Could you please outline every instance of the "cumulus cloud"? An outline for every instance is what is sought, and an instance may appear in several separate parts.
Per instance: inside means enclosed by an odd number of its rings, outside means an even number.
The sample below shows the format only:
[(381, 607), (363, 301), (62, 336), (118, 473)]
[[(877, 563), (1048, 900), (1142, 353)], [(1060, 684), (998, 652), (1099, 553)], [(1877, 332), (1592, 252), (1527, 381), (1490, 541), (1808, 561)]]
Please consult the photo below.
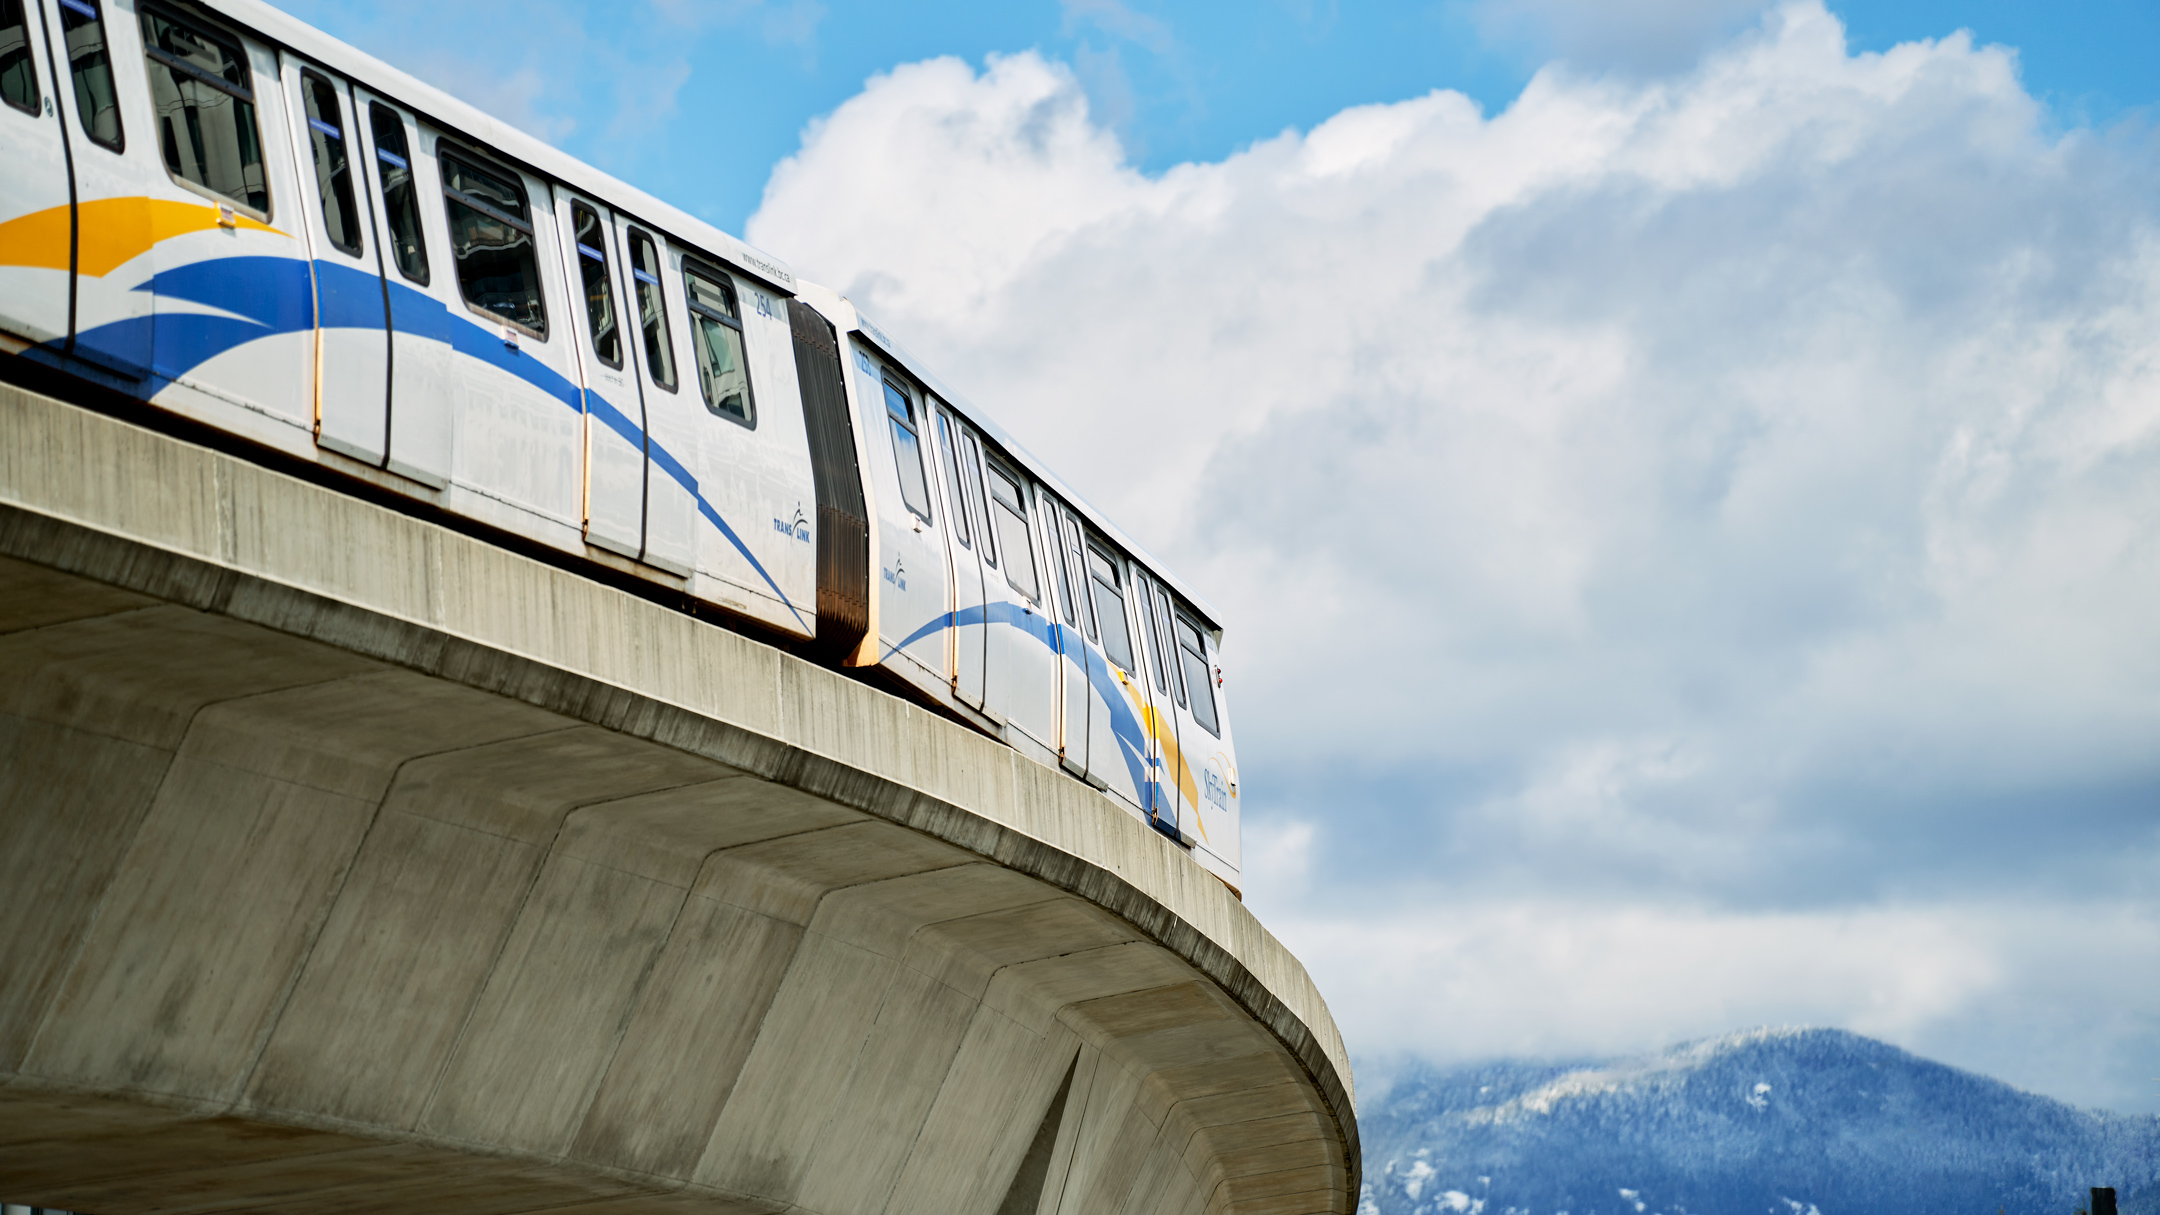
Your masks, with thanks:
[[(749, 236), (852, 295), (1222, 608), (1255, 857), (1298, 853), (1307, 882), (1248, 886), (1292, 945), (1329, 942), (1338, 922), (1446, 922), (1449, 906), (1511, 941), (1495, 907), (1566, 932), (1595, 905), (1638, 917), (1636, 940), (1790, 938), (1816, 969), (1762, 971), (1720, 1015), (1964, 1033), (2046, 1019), (2025, 982), (2046, 952), (1963, 933), (1977, 893), (2077, 938), (2077, 907), (2127, 900), (2150, 918), (2160, 838), (2160, 247), (2160, 157), (2148, 132), (2055, 133), (2005, 52), (1953, 36), (1855, 56), (1821, 4), (1801, 0), (1663, 76), (1546, 70), (1496, 116), (1451, 91), (1351, 110), (1213, 162), (1139, 174), (1066, 67), (1031, 55), (897, 67), (811, 129), (773, 176)], [(1544, 1049), (1600, 1040), (1592, 1007), (1536, 1000)], [(1413, 1025), (1414, 984), (1361, 993), (1358, 1024)], [(2127, 931), (2091, 960), (2160, 975), (2153, 935)], [(2107, 1059), (2160, 1042), (2160, 1023), (2110, 1021)], [(1928, 980), (1878, 1011), (1865, 992), (1902, 966)], [(2137, 978), (2138, 999), (2160, 1008), (2160, 980)], [(2100, 1082), (2065, 1063), (2057, 1087)]]

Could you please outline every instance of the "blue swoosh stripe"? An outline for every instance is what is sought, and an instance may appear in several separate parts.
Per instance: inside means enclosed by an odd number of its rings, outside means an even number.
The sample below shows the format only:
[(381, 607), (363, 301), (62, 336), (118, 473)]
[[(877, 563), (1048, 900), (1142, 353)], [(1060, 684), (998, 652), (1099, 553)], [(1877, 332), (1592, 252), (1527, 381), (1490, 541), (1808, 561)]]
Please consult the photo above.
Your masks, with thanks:
[[(1092, 689), (1110, 710), (1112, 731), (1136, 790), (1144, 790), (1148, 785), (1145, 729), (1112, 676), (1096, 674), (1097, 664), (1084, 659), (1099, 652), (1076, 630), (1009, 602), (996, 602), (937, 615), (888, 649), (884, 658), (949, 627), (1006, 625), (1022, 631), (1059, 655), (1076, 655)], [(1107, 673), (1107, 659), (1100, 666)]]
[[(154, 344), (153, 368), (173, 379), (236, 347), (261, 338), (308, 330), (316, 325), (315, 296), (322, 298), (322, 327), (382, 330), (382, 278), (337, 262), (314, 262), (315, 290), (311, 292), (307, 262), (291, 258), (254, 256), (210, 259), (160, 271), (133, 290), (205, 305), (235, 316), (176, 313), (130, 318), (82, 331), (77, 337), (101, 348), (131, 349), (147, 335)], [(460, 354), (494, 366), (530, 384), (576, 412), (592, 406), (595, 418), (633, 444), (647, 447), (650, 459), (694, 498), (700, 515), (713, 524), (760, 576), (804, 629), (814, 627), (702, 492), (697, 479), (671, 452), (649, 439), (636, 423), (596, 393), (588, 393), (537, 360), (515, 353), (477, 323), (453, 314), (442, 302), (402, 283), (390, 282), (391, 316), (398, 331), (443, 342)]]

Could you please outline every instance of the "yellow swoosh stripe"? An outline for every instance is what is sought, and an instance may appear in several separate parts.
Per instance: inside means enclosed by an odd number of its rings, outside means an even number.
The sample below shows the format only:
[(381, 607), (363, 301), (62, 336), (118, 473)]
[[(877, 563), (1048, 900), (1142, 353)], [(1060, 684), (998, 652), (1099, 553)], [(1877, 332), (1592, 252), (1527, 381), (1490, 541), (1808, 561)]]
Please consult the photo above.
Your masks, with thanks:
[[(1178, 788), (1188, 803), (1199, 806), (1199, 796), (1195, 780), (1176, 740), (1174, 731), (1133, 685), (1122, 671), (1113, 664), (1110, 668), (1131, 700), (1146, 730), (1162, 747), (1167, 761), (1175, 773)], [(1203, 839), (1208, 838), (1204, 826), (1197, 820)]]
[[(143, 254), (164, 239), (219, 227), (218, 206), (136, 196), (90, 200), (80, 204), (81, 230), (77, 262), (80, 273), (98, 278)], [(69, 262), (69, 208), (63, 205), (34, 212), (0, 223), (0, 265), (67, 270)], [(235, 216), (239, 228), (284, 234), (268, 225), (244, 216)]]

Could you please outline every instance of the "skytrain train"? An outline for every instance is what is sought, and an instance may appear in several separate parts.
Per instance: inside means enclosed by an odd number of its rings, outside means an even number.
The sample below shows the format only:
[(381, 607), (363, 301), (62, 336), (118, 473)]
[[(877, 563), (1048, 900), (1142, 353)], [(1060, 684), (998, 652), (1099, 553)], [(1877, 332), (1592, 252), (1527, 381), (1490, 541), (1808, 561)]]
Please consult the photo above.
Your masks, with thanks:
[(0, 351), (3, 364), (126, 397), (439, 517), (517, 541), (884, 684), (1101, 790), (1235, 889), (1241, 884), (1238, 768), (1222, 691), (1217, 614), (840, 295), (802, 280), (773, 258), (255, 0), (0, 0)]

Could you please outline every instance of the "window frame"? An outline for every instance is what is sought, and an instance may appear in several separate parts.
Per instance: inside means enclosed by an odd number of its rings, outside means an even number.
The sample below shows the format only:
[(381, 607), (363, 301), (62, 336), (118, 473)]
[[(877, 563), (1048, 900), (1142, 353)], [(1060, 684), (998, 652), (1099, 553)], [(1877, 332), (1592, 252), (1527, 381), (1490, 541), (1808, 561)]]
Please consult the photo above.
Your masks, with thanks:
[[(407, 268), (395, 241), (390, 242), (392, 251), (391, 260), (396, 264), (401, 277), (422, 287), (430, 286), (432, 277), (432, 260), (429, 254), (421, 210), (419, 179), (413, 166), (409, 140), (405, 138), (405, 115), (393, 105), (379, 98), (371, 98), (368, 104), (369, 136), (377, 167), (377, 186), (385, 204), (384, 228), (395, 235), (394, 223), (391, 219), (390, 184), (383, 178), (390, 168), (402, 169), (407, 177), (407, 189), (411, 197), (412, 219), (416, 234), (420, 273), (416, 276)], [(393, 151), (383, 147), (383, 125), (378, 120), (378, 115), (388, 115), (388, 127), (395, 132), (401, 150)]]
[[(529, 239), (534, 260), (536, 285), (539, 291), (541, 318), (548, 330), (536, 330), (522, 322), (479, 305), (466, 294), (464, 275), (453, 273), (460, 299), (470, 312), (509, 327), (540, 342), (549, 342), (551, 328), (545, 290), (546, 270), (539, 265), (541, 246), (535, 224), (529, 219), (519, 219), (483, 199), (451, 186), (445, 161), (461, 164), (474, 172), (499, 177), (517, 191), (529, 217), (534, 209), (522, 173), (505, 167), (467, 147), (438, 138), (435, 156), (440, 192), (446, 202), (455, 201), (483, 215), (524, 232)], [(452, 225), (452, 257), (455, 262), (455, 229)]]
[[(622, 313), (613, 296), (612, 267), (605, 242), (611, 234), (609, 223), (598, 214), (597, 206), (572, 194), (569, 198), (571, 217), (570, 245), (579, 262), (578, 282), (586, 288), (585, 309), (588, 326), (588, 340), (595, 358), (609, 370), (620, 371), (624, 367)], [(588, 259), (599, 262), (608, 311), (611, 315), (618, 353), (612, 361), (600, 348), (600, 334), (592, 314), (592, 302), (583, 264)], [(580, 241), (578, 231), (581, 212), (599, 230), (603, 243), (595, 249)]]
[(990, 497), (984, 470), (986, 456), (980, 437), (970, 428), (963, 428), (962, 435), (965, 451), (966, 471), (963, 475), (964, 489), (970, 496), (970, 500), (983, 522), (981, 552), (986, 563), (993, 568), (1002, 570), (998, 557), (998, 544), (990, 513)]
[[(917, 393), (904, 377), (880, 362), (881, 393), (886, 409), (886, 416), (903, 506), (926, 526), (934, 526), (931, 510), (928, 470), (923, 467), (921, 429), (916, 419)], [(915, 477), (925, 500), (920, 510), (909, 498), (909, 482), (897, 432), (903, 428), (912, 441), (915, 453)], [(892, 403), (896, 393), (908, 410), (905, 417), (893, 410)], [(927, 402), (927, 394), (920, 395)]]
[[(78, 126), (90, 142), (116, 154), (124, 154), (126, 146), (125, 124), (119, 101), (118, 78), (119, 68), (114, 60), (112, 43), (107, 30), (100, 0), (58, 0), (62, 18), (61, 57), (69, 63), (69, 96), (77, 112)], [(105, 58), (109, 84), (113, 92), (114, 137), (110, 142), (99, 137), (90, 127), (87, 110), (83, 107), (77, 81), (76, 61), (67, 44), (70, 29), (66, 21), (70, 12), (96, 25), (100, 50)]]
[[(741, 292), (732, 275), (717, 264), (686, 254), (681, 259), (686, 305), (691, 316), (693, 345), (703, 340), (695, 327), (696, 318), (701, 317), (716, 320), (735, 331), (742, 345), (745, 417), (739, 417), (723, 409), (715, 402), (706, 397), (701, 383), (701, 396), (709, 413), (753, 431), (757, 428), (758, 413), (749, 363), (747, 333), (741, 318)], [(692, 274), (726, 290), (737, 315), (729, 316), (708, 305), (702, 304), (690, 290), (688, 280)]]
[(0, 97), (9, 107), (34, 117), (42, 117), (44, 98), (37, 71), (36, 52), (43, 49), (43, 13), (38, 13), (40, 28), (36, 34), (31, 31), (30, 21), (32, 16), (31, 5), (36, 0), (0, 0), (0, 3), (13, 3), (16, 7), (23, 33), (23, 64), (26, 68), (30, 91), (28, 104), (20, 104), (11, 99)]
[(1060, 502), (1061, 562), (1072, 575), (1077, 592), (1076, 609), (1080, 618), (1078, 623), (1089, 641), (1097, 641), (1098, 635), (1086, 560), (1086, 534), (1078, 515), (1069, 507)]
[(1034, 559), (1032, 530), (1027, 513), (1028, 480), (1016, 471), (1005, 468), (1004, 463), (986, 454), (986, 470), (989, 477), (1002, 481), (1012, 489), (1017, 507), (996, 496), (995, 490), (990, 488), (996, 481), (985, 483), (992, 498), (992, 509), (1003, 509), (1019, 524), (1019, 533), (1027, 543), (1028, 568), (1036, 585), (1032, 591), (1014, 581), (1010, 546), (1000, 527), (1000, 547), (1006, 550), (1007, 557), (1003, 569), (1007, 585), (1037, 607), (1042, 606), (1041, 563)]
[[(145, 84), (149, 88), (154, 111), (157, 85), (148, 75), (148, 65), (153, 62), (248, 105), (261, 172), (264, 204), (261, 208), (184, 177), (174, 170), (159, 139), (158, 159), (173, 184), (231, 207), (237, 212), (269, 224), (275, 209), (269, 147), (262, 136), (263, 117), (254, 67), (250, 61), (245, 39), (190, 12), (159, 3), (141, 3), (137, 10), (137, 26), (153, 15), (221, 46), (233, 55), (247, 82), (241, 86), (193, 65), (152, 43), (147, 36), (141, 38), (146, 67)], [(64, 8), (70, 0), (61, 0)]]
[[(335, 81), (312, 67), (302, 66), (300, 74), (302, 113), (310, 137), (308, 147), (319, 196), (327, 187), (322, 172), (315, 136), (336, 141), (344, 154), (348, 200), (343, 200), (352, 212), (351, 223), (359, 239), (351, 246), (339, 240), (329, 227), (330, 199), (319, 198), (323, 232), (332, 247), (354, 258), (364, 258), (366, 250), (366, 230), (370, 217), (359, 214), (365, 192), (364, 187), (355, 190), (353, 166), (353, 140), (347, 137), (351, 127), (345, 120)], [(333, 104), (338, 106), (336, 126), (305, 113), (308, 103), (318, 101), (310, 93), (311, 81), (326, 90)]]
[[(628, 266), (631, 271), (631, 294), (640, 306), (639, 344), (645, 361), (646, 378), (649, 383), (671, 394), (678, 392), (680, 376), (675, 368), (679, 353), (672, 347), (672, 325), (668, 314), (665, 284), (658, 274), (644, 272), (637, 265), (637, 247), (641, 240), (652, 253), (652, 259), (659, 273), (665, 273), (665, 256), (659, 237), (632, 224), (627, 229)], [(644, 332), (641, 288), (649, 288), (658, 302), (661, 347), (669, 356), (668, 379), (662, 380), (651, 364), (650, 337)]]
[(1101, 626), (1101, 644), (1105, 657), (1128, 675), (1138, 675), (1138, 658), (1132, 649), (1129, 596), (1121, 583), (1129, 583), (1130, 579), (1119, 574), (1121, 559), (1111, 550), (1090, 536), (1086, 542), (1087, 555), (1092, 558), (1099, 558), (1111, 574), (1111, 581), (1105, 582), (1096, 574), (1093, 560), (1088, 561), (1087, 571), (1091, 601), (1097, 584), (1103, 586), (1118, 600), (1121, 610), (1118, 622), (1125, 660), (1120, 662), (1109, 645), (1110, 623), (1099, 619), (1105, 614), (1098, 603), (1095, 613)]
[[(1222, 736), (1220, 706), (1215, 694), (1216, 689), (1213, 677), (1213, 666), (1206, 653), (1206, 632), (1180, 606), (1175, 614), (1173, 639), (1180, 649), (1181, 667), (1183, 657), (1190, 656), (1198, 661), (1203, 677), (1200, 692), (1195, 693), (1191, 708), (1191, 714), (1196, 723), (1219, 740)], [(1190, 630), (1199, 646), (1197, 650), (1185, 645), (1183, 634), (1175, 631), (1175, 626)], [(1199, 696), (1206, 695), (1207, 713), (1205, 718), (1201, 713)]]

